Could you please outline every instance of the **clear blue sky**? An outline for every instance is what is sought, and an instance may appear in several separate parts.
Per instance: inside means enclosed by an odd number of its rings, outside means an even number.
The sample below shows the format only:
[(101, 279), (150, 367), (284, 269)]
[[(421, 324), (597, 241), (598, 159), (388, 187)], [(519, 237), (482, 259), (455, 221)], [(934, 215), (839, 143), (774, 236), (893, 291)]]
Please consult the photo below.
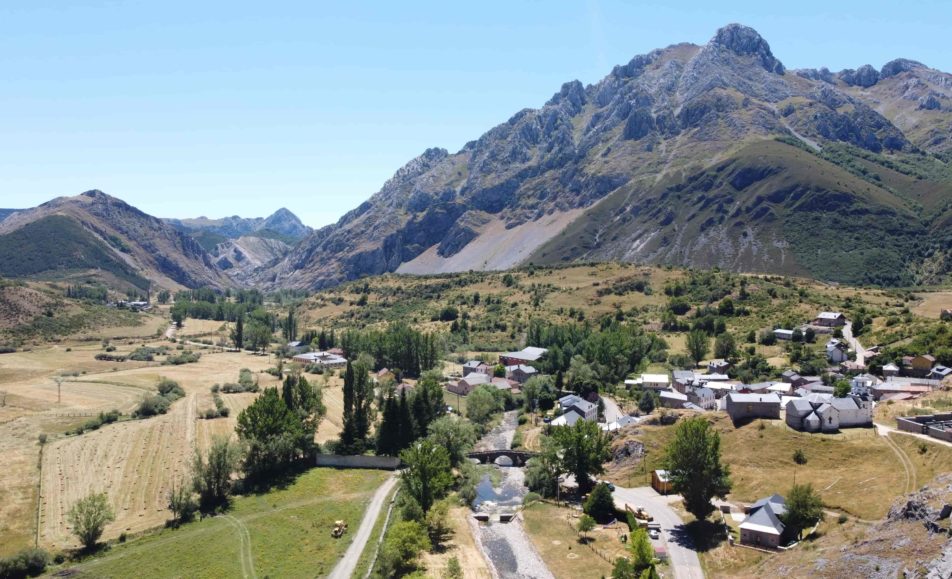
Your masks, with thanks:
[(3, 0), (0, 11), (0, 207), (30, 207), (51, 198), (99, 188), (158, 216), (264, 216), (285, 205), (313, 227), (329, 223), (373, 194), (394, 171), (430, 145), (456, 150), (522, 108), (540, 106), (568, 79), (592, 84), (634, 55), (678, 42), (706, 43), (718, 27), (735, 20), (755, 27), (770, 43), (776, 56), (790, 68), (827, 66), (833, 71), (869, 63), (877, 67), (896, 57), (907, 57), (952, 72), (947, 30), (952, 23), (952, 3), (936, 1), (673, 2), (669, 1), (492, 2), (239, 2)]

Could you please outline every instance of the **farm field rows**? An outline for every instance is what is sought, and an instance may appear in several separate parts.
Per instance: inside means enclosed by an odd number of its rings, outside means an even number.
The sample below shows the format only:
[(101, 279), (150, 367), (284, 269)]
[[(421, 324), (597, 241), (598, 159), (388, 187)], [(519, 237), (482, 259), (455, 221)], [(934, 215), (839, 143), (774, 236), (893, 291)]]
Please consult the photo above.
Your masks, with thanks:
[[(163, 367), (156, 363), (95, 361), (94, 356), (102, 350), (98, 343), (79, 343), (68, 348), (64, 344), (0, 356), (0, 387), (5, 404), (0, 409), (0, 451), (6, 456), (0, 480), (0, 557), (32, 543), (38, 534), (41, 545), (58, 548), (75, 545), (65, 522), (65, 513), (75, 500), (91, 491), (107, 491), (117, 511), (117, 521), (108, 527), (104, 538), (114, 538), (122, 532), (137, 532), (163, 523), (169, 516), (164, 493), (184, 476), (194, 448), (206, 448), (215, 435), (232, 435), (238, 413), (255, 398), (254, 394), (222, 394), (231, 416), (212, 420), (198, 419), (205, 409), (214, 407), (209, 389), (213, 384), (237, 381), (238, 369), (246, 367), (255, 372), (262, 387), (278, 384), (278, 379), (263, 372), (274, 360), (245, 353), (204, 353), (198, 363)], [(128, 415), (147, 392), (152, 392), (161, 376), (177, 381), (186, 392), (186, 397), (174, 403), (166, 415), (143, 420), (124, 420), (78, 436), (62, 435), (103, 411), (116, 409)], [(142, 343), (117, 344), (116, 354), (128, 353)], [(41, 432), (49, 437), (41, 461), (38, 439)], [(55, 377), (63, 375), (59, 404)], [(152, 346), (169, 345), (156, 341)]]

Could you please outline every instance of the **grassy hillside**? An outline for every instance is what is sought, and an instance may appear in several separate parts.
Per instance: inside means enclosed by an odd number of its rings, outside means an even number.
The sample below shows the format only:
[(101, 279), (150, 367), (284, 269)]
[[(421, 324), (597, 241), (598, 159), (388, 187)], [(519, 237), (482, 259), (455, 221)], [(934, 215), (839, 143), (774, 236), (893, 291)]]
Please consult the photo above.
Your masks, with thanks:
[(149, 282), (137, 274), (134, 269), (121, 260), (109, 247), (71, 218), (58, 215), (51, 215), (35, 221), (8, 234), (0, 236), (0, 275), (11, 277), (26, 277), (65, 278), (93, 270), (106, 272), (127, 283), (141, 289), (148, 289)]
[[(839, 147), (836, 162), (785, 142), (765, 141), (743, 148), (728, 159), (706, 169), (671, 177), (657, 184), (620, 189), (595, 206), (561, 234), (538, 250), (529, 261), (549, 264), (588, 259), (640, 260), (691, 266), (714, 265), (733, 270), (780, 272), (854, 284), (903, 285), (914, 283), (914, 264), (924, 259), (930, 250), (926, 215), (922, 215), (922, 206), (933, 206), (950, 193), (933, 182), (918, 184), (915, 171), (926, 171), (922, 167), (892, 163), (912, 176), (884, 166), (886, 157), (867, 154), (860, 158), (853, 148)], [(885, 178), (871, 171), (873, 160), (883, 164), (874, 164)]]
[(389, 474), (382, 471), (315, 469), (305, 473), (286, 488), (259, 495), (238, 497), (226, 515), (206, 519), (114, 546), (100, 556), (77, 566), (66, 566), (71, 574), (80, 577), (212, 577), (258, 576), (263, 577), (312, 577), (327, 575), (349, 544), (348, 538), (334, 539), (329, 534), (335, 520), (346, 520), (351, 526), (351, 534), (355, 532), (371, 495)]
[[(390, 275), (369, 278), (317, 293), (305, 300), (299, 312), (301, 328), (341, 329), (352, 327), (376, 326), (400, 320), (425, 328), (439, 331), (448, 337), (455, 352), (498, 351), (521, 346), (530, 320), (537, 319), (560, 323), (585, 322), (596, 324), (608, 317), (660, 331), (674, 292), (692, 307), (685, 313), (676, 317), (681, 325), (695, 324), (698, 308), (711, 305), (716, 309), (721, 299), (730, 296), (738, 311), (721, 319), (742, 345), (748, 332), (803, 322), (822, 309), (840, 309), (851, 313), (865, 307), (866, 314), (878, 319), (901, 316), (913, 297), (893, 291), (836, 287), (800, 278), (782, 278), (778, 276), (747, 276), (718, 271), (695, 271), (664, 267), (621, 264), (596, 264), (550, 268), (532, 267), (510, 272), (479, 272), (425, 277)], [(671, 354), (684, 351), (682, 332), (661, 331)], [(760, 349), (768, 358), (780, 352), (779, 346)]]

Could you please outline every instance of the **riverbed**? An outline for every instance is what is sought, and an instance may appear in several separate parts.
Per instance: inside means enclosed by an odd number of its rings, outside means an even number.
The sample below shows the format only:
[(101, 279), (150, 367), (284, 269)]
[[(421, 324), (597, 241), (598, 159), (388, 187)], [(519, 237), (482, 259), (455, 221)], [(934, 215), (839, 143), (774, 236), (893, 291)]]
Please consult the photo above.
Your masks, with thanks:
[[(524, 468), (494, 465), (490, 467), (497, 470), (498, 478), (485, 473), (477, 486), (477, 496), (473, 505), (475, 511), (490, 515), (490, 522), (478, 524), (476, 541), (489, 563), (494, 576), (500, 579), (554, 579), (526, 534), (519, 515), (507, 523), (500, 523), (498, 515), (518, 513), (527, 492), (524, 482), (525, 477)], [(501, 423), (476, 444), (480, 450), (500, 450), (510, 448), (517, 425), (517, 411), (505, 413)], [(495, 477), (500, 484), (492, 484)]]

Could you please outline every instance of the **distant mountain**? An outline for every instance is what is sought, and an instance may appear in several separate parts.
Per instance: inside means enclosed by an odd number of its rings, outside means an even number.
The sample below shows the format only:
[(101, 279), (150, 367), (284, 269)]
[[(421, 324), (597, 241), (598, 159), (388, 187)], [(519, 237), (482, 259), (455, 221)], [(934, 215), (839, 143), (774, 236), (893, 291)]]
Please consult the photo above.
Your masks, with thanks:
[(203, 248), (211, 254), (214, 262), (227, 276), (237, 283), (244, 284), (251, 283), (251, 274), (257, 269), (284, 258), (294, 245), (311, 233), (311, 229), (303, 224), (297, 216), (286, 208), (282, 208), (267, 218), (243, 218), (236, 216), (214, 219), (203, 217), (191, 219), (164, 219), (167, 223), (196, 240)]
[(17, 209), (0, 209), (0, 223), (4, 220), (10, 215), (18, 211)]
[(98, 190), (93, 190), (74, 197), (60, 197), (32, 209), (19, 211), (0, 222), (0, 275), (10, 277), (30, 277), (71, 280), (96, 279), (114, 286), (122, 285), (146, 289), (151, 285), (172, 289), (203, 286), (223, 288), (232, 285), (230, 281), (215, 264), (212, 257), (194, 239), (178, 231), (164, 222)]
[(237, 239), (244, 236), (254, 236), (280, 240), (288, 244), (293, 244), (309, 234), (312, 230), (303, 224), (297, 216), (286, 208), (282, 208), (267, 218), (243, 218), (236, 216), (214, 219), (203, 217), (188, 219), (165, 219), (165, 221), (180, 230), (190, 234), (201, 242), (206, 249), (210, 250), (227, 239)]
[(335, 224), (313, 232), (281, 260), (254, 273), (253, 280), (264, 287), (324, 287), (369, 274), (389, 272), (430, 273), (597, 260), (620, 260), (807, 275), (833, 281), (902, 285), (942, 280), (952, 268), (952, 76), (909, 60), (894, 60), (878, 70), (869, 66), (833, 73), (825, 69), (788, 71), (756, 30), (735, 23), (720, 29), (707, 45), (679, 44), (638, 56), (592, 86), (569, 81), (540, 109), (524, 109), (454, 154), (431, 148), (396, 172), (380, 191)]
[(279, 239), (249, 235), (233, 239), (229, 239), (217, 245), (212, 252), (216, 266), (227, 274), (232, 279), (241, 284), (248, 284), (251, 276), (257, 269), (283, 258), (290, 252), (291, 246)]

